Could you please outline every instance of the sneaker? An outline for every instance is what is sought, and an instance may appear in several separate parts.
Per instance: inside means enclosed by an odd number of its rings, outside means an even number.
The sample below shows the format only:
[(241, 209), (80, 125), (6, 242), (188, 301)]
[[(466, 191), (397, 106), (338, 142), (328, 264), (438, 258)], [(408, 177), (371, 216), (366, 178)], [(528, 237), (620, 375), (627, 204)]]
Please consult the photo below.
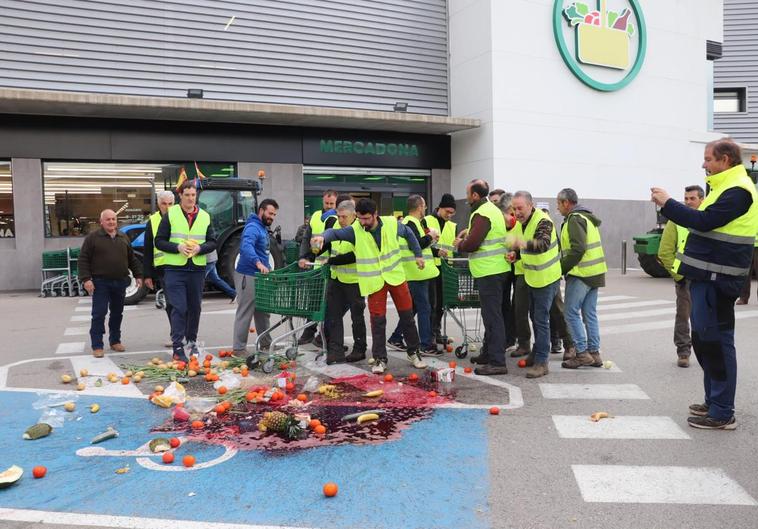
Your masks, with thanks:
[(416, 351), (407, 353), (407, 357), (408, 361), (417, 369), (424, 369), (428, 366), (423, 360), (420, 354)]
[(708, 405), (704, 404), (691, 404), (688, 409), (691, 414), (695, 416), (701, 417), (705, 417), (708, 415), (709, 409)]
[(530, 350), (518, 347), (517, 346), (516, 350), (510, 352), (510, 357), (515, 358), (526, 356), (530, 354)]
[(600, 356), (600, 355), (599, 351), (588, 351), (593, 360), (593, 362), (590, 366), (597, 368), (603, 367), (603, 362)]
[(366, 357), (366, 352), (353, 349), (350, 354), (345, 357), (345, 362), (352, 363), (364, 360)]
[(559, 354), (563, 352), (563, 348), (559, 340), (551, 344), (551, 348), (550, 353), (553, 354)]
[(694, 417), (688, 417), (687, 421), (689, 426), (696, 428), (714, 430), (718, 429), (725, 430), (735, 430), (737, 426), (735, 416), (725, 420), (718, 420), (708, 416), (703, 417), (699, 416)]
[(386, 368), (387, 361), (388, 360), (384, 359), (379, 358), (381, 359), (375, 359), (374, 363), (372, 367), (372, 373), (377, 374), (382, 374), (385, 372)]
[(578, 354), (574, 357), (564, 361), (561, 364), (562, 367), (568, 369), (576, 369), (583, 366), (592, 366), (594, 362), (593, 358), (588, 352)]
[(101, 348), (93, 348), (92, 351), (93, 357), (98, 358), (103, 358), (104, 356), (104, 350)]
[(186, 363), (190, 362), (188, 358), (185, 354), (183, 350), (178, 349), (173, 352), (172, 360), (177, 361), (181, 361)]
[(189, 343), (188, 341), (186, 348), (188, 351), (190, 356), (199, 356), (200, 354), (198, 347), (196, 342), (192, 341), (190, 341)]
[(567, 348), (564, 352), (563, 356), (563, 360), (566, 361), (570, 360), (575, 357), (576, 357), (576, 348), (574, 346)]
[(429, 346), (421, 349), (419, 352), (420, 355), (426, 357), (440, 357), (444, 355), (444, 352), (435, 346)]
[(546, 375), (549, 373), (547, 361), (542, 363), (534, 363), (534, 365), (527, 370), (526, 374), (526, 378), (538, 378)]
[(408, 348), (407, 347), (405, 343), (402, 339), (396, 340), (391, 339), (387, 342), (390, 347), (391, 347), (397, 350), (404, 351)]
[(687, 356), (679, 356), (677, 360), (677, 365), (678, 367), (687, 368), (689, 367), (689, 357)]
[(110, 349), (116, 352), (125, 352), (126, 350), (124, 346), (120, 343), (115, 343), (110, 345)]
[(515, 352), (518, 348), (518, 346), (514, 343), (510, 344), (506, 344), (506, 347), (505, 351), (506, 353), (510, 353)]
[(475, 368), (474, 373), (478, 375), (490, 376), (491, 375), (503, 375), (508, 374), (508, 368), (504, 365), (496, 365), (488, 364)]

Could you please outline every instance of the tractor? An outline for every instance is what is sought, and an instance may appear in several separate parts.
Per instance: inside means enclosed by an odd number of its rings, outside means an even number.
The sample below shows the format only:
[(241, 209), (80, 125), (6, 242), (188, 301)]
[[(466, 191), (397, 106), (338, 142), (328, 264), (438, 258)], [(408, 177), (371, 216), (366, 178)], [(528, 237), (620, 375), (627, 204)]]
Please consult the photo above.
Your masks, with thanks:
[[(262, 183), (252, 180), (233, 178), (206, 178), (198, 181), (198, 205), (210, 214), (212, 227), (218, 242), (218, 260), (216, 264), (220, 276), (231, 285), (234, 285), (234, 271), (238, 259), (242, 230), (249, 215), (257, 213), (258, 205), (258, 196), (262, 191)], [(281, 238), (281, 226), (269, 230), (270, 266), (274, 269), (284, 267), (284, 256)], [(130, 239), (138, 258), (142, 258), (144, 247), (144, 234), (146, 223), (124, 226), (120, 228)], [(139, 303), (148, 293), (149, 289), (143, 284), (140, 288), (136, 288), (136, 283), (132, 278), (132, 284), (127, 288), (125, 304), (132, 305)]]
[(641, 268), (649, 275), (656, 278), (661, 278), (670, 277), (670, 275), (658, 259), (657, 255), (660, 244), (661, 238), (667, 220), (657, 208), (656, 213), (656, 227), (643, 235), (634, 236), (634, 251), (637, 255), (638, 260)]

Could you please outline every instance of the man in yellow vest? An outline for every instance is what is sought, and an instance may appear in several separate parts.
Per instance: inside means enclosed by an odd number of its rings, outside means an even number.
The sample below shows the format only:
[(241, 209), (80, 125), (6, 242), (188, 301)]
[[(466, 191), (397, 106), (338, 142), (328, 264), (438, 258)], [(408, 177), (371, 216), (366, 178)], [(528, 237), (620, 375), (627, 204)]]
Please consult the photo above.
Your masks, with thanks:
[[(301, 242), (299, 264), (300, 268), (306, 269), (308, 260), (314, 256), (311, 251), (310, 243), (312, 236), (321, 235), (327, 229), (334, 227), (337, 222), (337, 213), (335, 209), (338, 195), (337, 191), (329, 189), (323, 192), (322, 197), (322, 204), (323, 208), (312, 213), (309, 223)], [(314, 341), (315, 334), (317, 330), (318, 325), (312, 325), (304, 330), (298, 341), (298, 345), (305, 345), (312, 342), (318, 347), (323, 346), (323, 340), (318, 338)], [(316, 258), (316, 262), (320, 264), (324, 264), (330, 255), (322, 254)]]
[(216, 240), (211, 227), (210, 215), (196, 205), (197, 191), (194, 181), (188, 180), (181, 185), (179, 190), (180, 204), (169, 207), (167, 214), (162, 218), (155, 237), (155, 247), (164, 253), (164, 288), (167, 299), (172, 306), (171, 315), (171, 332), (173, 355), (174, 360), (188, 361), (183, 345), (185, 340), (191, 355), (198, 354), (196, 343), (200, 317), (206, 264), (206, 255), (216, 249)]
[[(439, 233), (435, 230), (428, 228), (424, 219), (426, 211), (426, 201), (419, 195), (410, 195), (407, 200), (407, 207), (408, 213), (401, 222), (411, 231), (421, 247), (424, 260), (424, 266), (422, 270), (416, 266), (415, 257), (404, 240), (400, 240), (401, 256), (402, 263), (413, 302), (413, 310), (416, 314), (420, 345), (420, 355), (425, 356), (438, 356), (443, 353), (437, 349), (432, 332), (431, 321), (431, 306), (429, 298), (430, 283), (440, 275), (439, 268), (435, 265), (431, 245), (439, 239)], [(387, 343), (400, 350), (406, 349), (401, 326), (399, 322)]]
[[(668, 221), (662, 233), (657, 256), (661, 263), (675, 281), (676, 309), (674, 331), (674, 341), (677, 351), (677, 366), (685, 368), (689, 367), (689, 358), (691, 354), (692, 346), (689, 321), (691, 310), (691, 300), (689, 290), (689, 281), (681, 275), (673, 271), (673, 266), (676, 256), (677, 248), (683, 243), (687, 233), (687, 229), (677, 225), (672, 221)], [(689, 208), (698, 209), (704, 198), (704, 189), (697, 184), (685, 187), (684, 202)]]
[[(502, 314), (503, 312), (506, 340), (506, 353), (515, 353), (518, 349), (516, 345), (516, 325), (515, 312), (513, 309), (513, 295), (515, 284), (515, 276), (512, 263), (511, 269), (506, 275), (503, 297)], [(514, 225), (510, 227), (508, 219), (510, 218), (515, 220), (515, 216), (510, 215), (507, 213), (511, 208), (512, 193), (507, 193), (504, 189), (497, 188), (489, 193), (488, 197), (491, 202), (500, 208), (503, 213), (506, 220), (506, 234), (508, 235), (512, 232)], [(505, 208), (500, 205), (503, 204)]]
[(523, 239), (514, 240), (511, 247), (518, 252), (523, 265), (524, 279), (528, 286), (534, 331), (534, 345), (526, 360), (527, 369), (526, 378), (537, 378), (548, 374), (548, 359), (551, 347), (550, 336), (550, 310), (559, 289), (561, 274), (560, 254), (555, 226), (549, 216), (540, 209), (534, 207), (532, 196), (528, 191), (519, 191), (514, 194), (512, 204), (517, 218), (523, 228)]
[(607, 268), (599, 228), (601, 221), (592, 212), (578, 203), (577, 193), (572, 188), (564, 188), (557, 195), (557, 207), (564, 219), (561, 229), (560, 246), (562, 256), (560, 261), (561, 271), (566, 279), (566, 287), (564, 316), (575, 344), (576, 354), (563, 361), (562, 368), (575, 369), (583, 366), (602, 367), (603, 363), (599, 354), (600, 337), (597, 313), (598, 288), (605, 286), (605, 275)]
[(346, 241), (354, 245), (359, 288), (362, 296), (368, 296), (368, 302), (372, 332), (372, 353), (374, 360), (372, 372), (378, 374), (384, 373), (387, 365), (386, 334), (386, 311), (387, 293), (391, 295), (402, 325), (407, 347), (407, 359), (416, 369), (426, 368), (426, 363), (420, 358), (418, 333), (413, 317), (413, 305), (401, 259), (398, 237), (405, 239), (413, 255), (418, 269), (424, 269), (425, 263), (417, 240), (406, 226), (390, 216), (378, 217), (376, 202), (370, 199), (364, 198), (358, 201), (356, 208), (360, 227), (353, 225), (338, 229), (330, 229), (312, 239), (311, 244), (318, 246), (335, 241)]
[(736, 428), (734, 409), (737, 375), (736, 352), (734, 342), (734, 304), (750, 269), (755, 237), (758, 232), (758, 194), (742, 163), (741, 148), (730, 139), (720, 139), (706, 145), (703, 166), (710, 192), (696, 211), (671, 198), (664, 189), (651, 187), (651, 199), (661, 207), (662, 214), (678, 225), (687, 228), (688, 232), (677, 252), (673, 270), (690, 280), (692, 339), (694, 352), (704, 372), (705, 403), (690, 404), (688, 424), (695, 428), (732, 430)]
[[(440, 234), (438, 241), (432, 245), (432, 252), (435, 258), (435, 266), (440, 267), (442, 259), (453, 256), (454, 249), (453, 245), (456, 235), (456, 223), (451, 220), (456, 211), (456, 202), (453, 195), (444, 193), (438, 206), (433, 213), (425, 217), (426, 225)], [(430, 303), (432, 307), (432, 330), (436, 344), (447, 345), (446, 337), (442, 337), (441, 322), (443, 314), (442, 285), (441, 273), (430, 282)]]
[[(165, 261), (163, 252), (155, 248), (155, 236), (162, 219), (167, 213), (169, 208), (174, 205), (175, 198), (173, 192), (168, 190), (165, 190), (158, 193), (156, 198), (157, 200), (158, 210), (150, 216), (146, 224), (144, 240), (143, 261), (143, 270), (146, 286), (153, 291), (156, 287), (156, 281), (163, 279), (163, 266)], [(171, 306), (167, 299), (164, 306), (170, 323), (171, 315)], [(165, 347), (173, 347), (173, 343), (171, 342), (164, 344)]]
[(474, 372), (479, 375), (498, 375), (507, 374), (505, 351), (506, 342), (502, 299), (506, 275), (511, 269), (511, 265), (505, 259), (507, 251), (505, 244), (506, 230), (504, 218), (499, 208), (488, 200), (489, 187), (486, 181), (477, 179), (470, 182), (466, 188), (467, 200), (471, 208), (468, 229), (461, 233), (454, 242), (457, 251), (469, 253), (469, 270), (477, 285), (479, 293), (482, 320), (485, 330), (484, 340), (480, 354), (471, 358), (471, 362), (479, 365)]

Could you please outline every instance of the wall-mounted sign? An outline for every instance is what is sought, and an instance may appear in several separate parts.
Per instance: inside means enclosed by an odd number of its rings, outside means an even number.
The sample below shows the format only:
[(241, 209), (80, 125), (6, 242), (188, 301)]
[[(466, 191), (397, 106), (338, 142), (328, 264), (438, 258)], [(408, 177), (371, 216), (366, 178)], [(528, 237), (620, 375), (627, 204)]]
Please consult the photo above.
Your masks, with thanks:
[(566, 0), (555, 0), (553, 14), (553, 29), (556, 42), (564, 61), (577, 78), (592, 88), (602, 91), (613, 91), (621, 89), (632, 81), (642, 67), (646, 52), (647, 32), (643, 14), (638, 0), (598, 0), (595, 6), (592, 0), (571, 2)]

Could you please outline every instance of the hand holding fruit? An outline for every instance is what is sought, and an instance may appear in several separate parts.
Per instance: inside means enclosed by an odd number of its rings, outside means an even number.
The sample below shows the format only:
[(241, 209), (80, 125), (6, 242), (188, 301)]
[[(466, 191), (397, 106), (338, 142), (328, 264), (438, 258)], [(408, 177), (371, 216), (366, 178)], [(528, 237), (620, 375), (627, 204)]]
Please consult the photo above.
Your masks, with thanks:
[(655, 187), (651, 187), (651, 201), (655, 203), (660, 207), (663, 207), (667, 201), (671, 198), (667, 191), (661, 188)]

